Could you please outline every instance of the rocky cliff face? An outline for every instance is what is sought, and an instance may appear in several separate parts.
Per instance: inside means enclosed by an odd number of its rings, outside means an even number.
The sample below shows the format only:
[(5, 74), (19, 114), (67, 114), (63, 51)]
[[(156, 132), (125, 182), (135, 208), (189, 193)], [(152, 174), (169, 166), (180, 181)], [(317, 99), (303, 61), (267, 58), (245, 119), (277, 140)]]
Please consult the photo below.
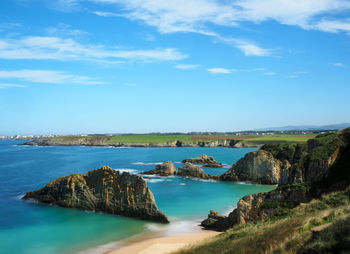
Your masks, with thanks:
[(23, 199), (34, 199), (40, 202), (61, 206), (63, 207), (105, 212), (107, 213), (155, 221), (165, 223), (169, 222), (165, 214), (158, 210), (153, 194), (147, 186), (146, 182), (142, 177), (135, 175), (126, 172), (122, 174), (107, 166), (103, 166), (102, 168), (90, 171), (85, 174), (75, 174), (59, 178), (49, 183), (43, 188), (39, 190), (27, 193)]
[(212, 156), (208, 156), (204, 154), (205, 155), (200, 156), (196, 158), (185, 159), (181, 162), (185, 163), (188, 162), (198, 164), (204, 164), (204, 167), (213, 167), (217, 168), (222, 167), (222, 164), (216, 161)]
[(281, 173), (283, 169), (287, 168), (290, 164), (281, 162), (280, 160), (274, 158), (271, 153), (263, 150), (259, 150), (259, 151), (248, 153), (244, 158), (240, 159), (237, 163), (232, 166), (232, 168), (222, 175), (221, 179), (225, 181), (251, 181), (264, 184), (278, 184)]
[[(333, 134), (319, 135), (315, 139), (308, 141), (308, 148), (288, 148), (289, 143), (276, 148), (268, 148), (270, 155), (266, 154), (267, 151), (260, 153), (262, 157), (257, 160), (259, 152), (245, 157), (252, 158), (242, 162), (247, 167), (262, 165), (267, 165), (267, 163), (261, 163), (261, 159), (268, 160), (270, 165), (269, 167), (264, 166), (265, 170), (267, 168), (273, 169), (275, 164), (281, 162), (275, 156), (284, 160), (280, 169), (279, 185), (278, 188), (267, 193), (261, 193), (244, 196), (237, 204), (237, 208), (232, 211), (228, 216), (215, 216), (212, 212), (202, 224), (205, 227), (220, 230), (225, 230), (236, 224), (243, 224), (268, 218), (274, 216), (287, 215), (290, 209), (301, 203), (308, 202), (314, 198), (318, 198), (323, 193), (346, 189), (350, 184), (350, 128), (349, 128)], [(237, 175), (236, 171), (231, 169), (227, 173), (229, 179), (236, 179)], [(249, 176), (256, 175), (253, 171), (248, 170)]]
[(163, 162), (162, 164), (156, 165), (156, 169), (148, 171), (142, 173), (140, 174), (152, 175), (156, 174), (157, 175), (164, 176), (168, 176), (175, 175), (176, 173), (176, 169), (174, 165), (171, 161), (166, 161), (168, 162)]
[(178, 175), (188, 177), (193, 177), (198, 178), (207, 179), (211, 178), (211, 176), (207, 174), (199, 167), (189, 162), (186, 162), (183, 167), (178, 168), (177, 176)]

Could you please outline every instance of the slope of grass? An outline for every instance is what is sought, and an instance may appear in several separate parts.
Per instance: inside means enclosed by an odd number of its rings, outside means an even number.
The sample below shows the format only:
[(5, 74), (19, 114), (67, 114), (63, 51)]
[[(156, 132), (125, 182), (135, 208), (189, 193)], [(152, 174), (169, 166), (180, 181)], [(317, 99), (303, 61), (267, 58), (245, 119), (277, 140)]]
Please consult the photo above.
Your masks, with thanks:
[[(275, 217), (268, 220), (244, 225), (238, 225), (226, 232), (219, 235), (203, 244), (190, 247), (176, 252), (178, 254), (186, 254), (239, 253), (247, 254), (264, 253), (334, 253), (327, 251), (336, 248), (345, 250), (343, 246), (349, 239), (350, 231), (345, 234), (343, 238), (338, 235), (343, 234), (349, 227), (341, 227), (343, 221), (349, 221), (350, 211), (350, 197), (349, 192), (338, 192), (324, 196), (319, 200), (315, 200), (307, 204), (302, 204), (293, 209), (285, 217)], [(321, 225), (329, 226), (319, 232), (312, 231)], [(328, 243), (328, 239), (333, 239), (332, 243)], [(321, 233), (319, 237), (314, 236)], [(342, 253), (340, 251), (335, 253)]]

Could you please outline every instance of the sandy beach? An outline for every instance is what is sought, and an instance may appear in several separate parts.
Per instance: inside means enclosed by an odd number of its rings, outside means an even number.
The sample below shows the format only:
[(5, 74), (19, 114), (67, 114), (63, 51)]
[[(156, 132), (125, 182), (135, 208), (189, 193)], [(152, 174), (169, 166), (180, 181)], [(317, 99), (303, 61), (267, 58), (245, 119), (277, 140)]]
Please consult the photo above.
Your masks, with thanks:
[(174, 251), (178, 250), (186, 246), (190, 246), (191, 245), (196, 244), (205, 239), (216, 236), (221, 233), (218, 232), (204, 230), (199, 232), (175, 235), (169, 236), (165, 236), (148, 239), (143, 240), (136, 242), (131, 242), (125, 246), (119, 249), (105, 253), (108, 254), (161, 254), (170, 253)]

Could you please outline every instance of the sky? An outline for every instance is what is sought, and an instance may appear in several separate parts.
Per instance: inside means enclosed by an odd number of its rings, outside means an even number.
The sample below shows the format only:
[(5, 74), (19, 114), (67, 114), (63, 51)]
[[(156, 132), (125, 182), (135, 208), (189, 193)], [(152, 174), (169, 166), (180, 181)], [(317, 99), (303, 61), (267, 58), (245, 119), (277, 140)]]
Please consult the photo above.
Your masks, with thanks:
[(323, 125), (350, 122), (350, 0), (111, 0), (0, 0), (0, 135), (114, 133), (182, 132), (199, 131), (233, 131), (290, 125)]

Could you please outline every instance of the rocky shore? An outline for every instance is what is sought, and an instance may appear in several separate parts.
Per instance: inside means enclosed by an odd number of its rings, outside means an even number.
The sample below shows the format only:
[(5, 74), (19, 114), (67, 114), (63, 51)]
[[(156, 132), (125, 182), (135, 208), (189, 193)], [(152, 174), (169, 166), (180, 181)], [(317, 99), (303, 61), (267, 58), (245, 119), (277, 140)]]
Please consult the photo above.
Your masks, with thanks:
[(148, 220), (164, 223), (169, 223), (167, 216), (158, 209), (152, 192), (147, 186), (146, 181), (140, 176), (131, 174), (127, 172), (121, 173), (107, 166), (104, 166), (98, 169), (90, 171), (85, 174), (75, 174), (59, 178), (50, 182), (44, 188), (28, 193), (22, 198), (26, 200), (33, 199), (40, 202), (68, 208), (75, 208), (94, 211), (101, 211), (107, 213)]

